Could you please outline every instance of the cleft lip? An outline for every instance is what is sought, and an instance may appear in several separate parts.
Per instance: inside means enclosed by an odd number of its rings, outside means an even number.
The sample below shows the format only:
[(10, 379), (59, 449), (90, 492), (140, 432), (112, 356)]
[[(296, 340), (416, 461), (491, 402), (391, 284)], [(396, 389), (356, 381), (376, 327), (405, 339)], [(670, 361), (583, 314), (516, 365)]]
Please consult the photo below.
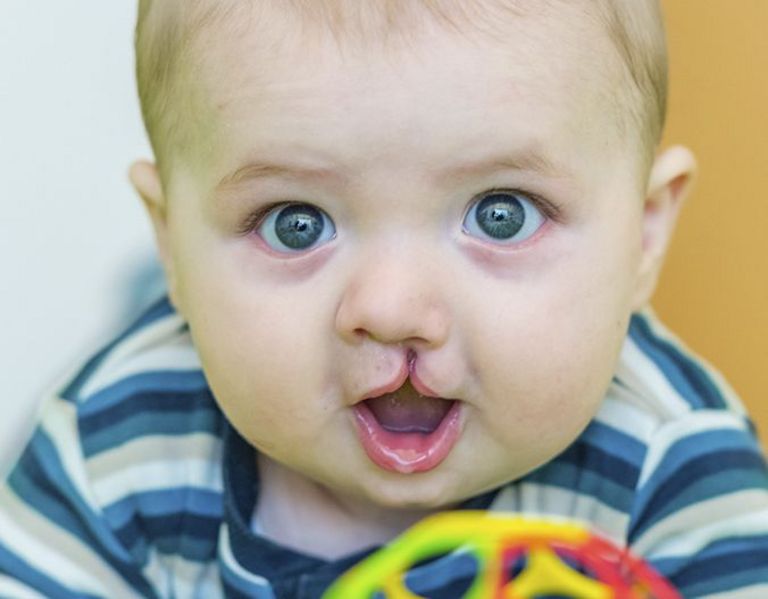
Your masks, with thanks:
[[(414, 389), (421, 395), (425, 397), (442, 398), (440, 394), (434, 391), (423, 382), (417, 373), (415, 369), (411, 369), (410, 374), (410, 382)], [(450, 398), (443, 398), (448, 400), (455, 401)]]
[(375, 387), (364, 394), (358, 401), (357, 403), (370, 399), (393, 393), (401, 388), (409, 377), (409, 371), (408, 364), (404, 361), (398, 373), (396, 373), (395, 377), (385, 384)]
[(417, 373), (415, 352), (409, 352), (396, 375), (384, 384), (372, 388), (355, 401), (350, 411), (361, 446), (371, 461), (384, 470), (406, 474), (425, 472), (437, 468), (448, 456), (461, 437), (465, 420), (462, 400), (442, 396), (427, 385)]

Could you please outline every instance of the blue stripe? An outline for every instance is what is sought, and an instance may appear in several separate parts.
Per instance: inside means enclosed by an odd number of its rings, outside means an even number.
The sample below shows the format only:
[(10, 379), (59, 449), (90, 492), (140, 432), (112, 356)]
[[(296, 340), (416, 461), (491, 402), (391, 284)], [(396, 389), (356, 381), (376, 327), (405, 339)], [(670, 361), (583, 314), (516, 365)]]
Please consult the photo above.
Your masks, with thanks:
[[(695, 554), (695, 561), (706, 559), (719, 559), (732, 553), (752, 552), (755, 547), (768, 547), (768, 535), (764, 534), (755, 535), (723, 538), (716, 540)], [(678, 575), (692, 562), (691, 555), (681, 557), (667, 558), (658, 561), (660, 572), (662, 567), (665, 575)]]
[(121, 542), (139, 563), (145, 564), (148, 558), (149, 542), (157, 542), (160, 550), (173, 544), (172, 537), (177, 537), (176, 545), (184, 558), (193, 561), (209, 561), (214, 559), (222, 511), (221, 493), (189, 487), (135, 494), (105, 509), (105, 516)]
[(182, 437), (186, 435), (201, 434), (209, 434), (218, 440), (217, 434), (221, 426), (221, 419), (218, 413), (200, 411), (192, 422), (187, 422), (182, 418), (186, 415), (181, 412), (158, 414), (138, 414), (125, 421), (96, 432), (83, 438), (83, 451), (86, 458), (92, 458), (100, 453), (113, 449), (133, 440), (156, 436)]
[[(82, 419), (86, 421), (91, 418), (107, 413), (111, 418), (112, 410), (117, 410), (114, 414), (119, 414), (122, 407), (127, 401), (145, 395), (153, 396), (157, 394), (190, 393), (200, 392), (208, 388), (207, 382), (201, 370), (161, 370), (138, 373), (124, 378), (90, 396), (80, 407), (78, 411)], [(131, 404), (130, 410), (136, 404)]]
[(714, 473), (708, 476), (704, 476), (699, 480), (695, 480), (664, 507), (664, 513), (669, 514), (681, 510), (693, 504), (723, 495), (749, 490), (755, 490), (762, 491), (765, 497), (766, 504), (768, 507), (768, 490), (766, 486), (766, 478), (760, 467), (746, 468), (743, 464), (739, 464), (740, 467), (728, 467), (727, 482), (724, 482), (722, 473)]
[(82, 390), (94, 373), (103, 363), (112, 350), (126, 339), (141, 329), (175, 312), (174, 311), (167, 297), (163, 297), (134, 322), (127, 330), (107, 345), (89, 360), (62, 391), (60, 395), (63, 399), (73, 402), (79, 401)]
[(717, 386), (702, 367), (682, 350), (666, 340), (655, 335), (648, 322), (643, 316), (636, 314), (631, 319), (629, 334), (632, 339), (643, 351), (661, 370), (678, 393), (691, 405), (696, 408), (712, 408), (721, 409), (727, 407), (726, 403)]
[[(178, 528), (186, 523), (182, 514), (168, 522), (161, 522), (157, 520), (145, 520), (144, 522), (147, 526), (147, 539), (160, 553), (171, 556), (179, 556), (191, 562), (206, 563), (215, 558), (216, 552), (216, 545), (211, 542), (211, 538), (216, 538), (220, 525), (220, 521), (206, 520), (207, 530), (203, 530), (202, 519), (194, 523), (201, 535), (197, 536), (191, 534), (185, 529), (182, 534), (178, 534)], [(161, 530), (153, 530), (155, 524), (160, 528), (164, 527), (172, 529), (167, 535), (163, 535)]]
[(59, 599), (100, 599), (98, 596), (72, 591), (42, 573), (38, 570), (31, 567), (28, 563), (9, 551), (4, 545), (0, 544), (0, 573), (7, 574), (13, 579), (27, 585), (47, 597)]
[[(646, 457), (647, 445), (633, 437), (598, 420), (593, 420), (582, 434), (579, 440), (612, 455), (620, 455), (622, 459), (631, 464), (633, 468), (640, 469)], [(620, 454), (615, 451), (620, 447)]]
[(67, 477), (54, 446), (50, 440), (42, 431), (38, 430), (18, 465), (9, 478), (8, 484), (30, 507), (89, 547), (138, 591), (150, 597), (155, 595), (146, 580), (130, 561), (130, 557), (126, 549), (117, 542), (112, 532), (80, 495)]
[(638, 492), (637, 501), (638, 505), (642, 505), (650, 501), (657, 488), (663, 485), (667, 481), (677, 478), (679, 471), (689, 463), (703, 455), (711, 459), (723, 452), (741, 451), (750, 452), (758, 456), (763, 456), (755, 438), (742, 430), (729, 428), (715, 428), (698, 432), (681, 438), (668, 447), (662, 461), (655, 468), (652, 475)]
[(633, 490), (615, 482), (611, 479), (580, 468), (576, 465), (554, 460), (525, 477), (525, 482), (531, 482), (563, 489), (568, 492), (582, 494), (593, 498), (599, 502), (624, 513), (628, 511), (633, 502), (634, 496)]
[[(765, 587), (768, 583), (768, 568), (763, 566), (756, 569), (730, 573), (723, 573), (718, 579), (710, 579), (696, 583), (692, 583), (680, 588), (683, 597), (698, 597), (709, 596), (715, 593), (721, 593), (721, 597), (727, 597), (727, 593), (731, 591), (743, 591), (752, 586), (761, 586), (759, 599), (765, 599)], [(754, 599), (758, 599), (758, 595), (753, 594), (745, 596)]]
[(405, 581), (409, 589), (419, 595), (437, 599), (439, 596), (434, 593), (438, 592), (440, 597), (463, 597), (473, 579), (478, 575), (478, 562), (473, 554), (461, 553), (447, 556), (411, 570), (406, 574)]
[(222, 417), (219, 412), (208, 408), (194, 409), (190, 406), (188, 410), (181, 409), (175, 412), (153, 413), (140, 412), (125, 419), (100, 428), (93, 427), (91, 432), (82, 434), (82, 446), (84, 455), (89, 458), (133, 440), (153, 436), (171, 436), (178, 437), (194, 434), (209, 434), (217, 440), (222, 426)]
[[(177, 511), (158, 517), (137, 514), (117, 531), (120, 536), (130, 542), (134, 543), (138, 541), (138, 536), (152, 544), (157, 544), (160, 548), (159, 539), (167, 546), (171, 545), (176, 548), (181, 545), (181, 538), (185, 539), (196, 544), (196, 556), (192, 559), (211, 559), (210, 550), (214, 548), (221, 520), (215, 518), (197, 515), (182, 511)], [(207, 547), (202, 558), (197, 550), (203, 546)], [(166, 554), (173, 552), (165, 549)], [(136, 532), (140, 533), (137, 537)]]
[(682, 437), (673, 443), (667, 450), (663, 460), (656, 468), (652, 477), (648, 482), (652, 484), (653, 479), (674, 477), (679, 469), (689, 461), (701, 455), (710, 455), (725, 451), (740, 450), (749, 451), (755, 454), (762, 455), (760, 447), (756, 439), (744, 430), (737, 428), (724, 428), (718, 424), (718, 428), (712, 428), (704, 430)]
[(221, 494), (217, 491), (192, 487), (177, 487), (170, 489), (155, 490), (133, 494), (105, 508), (104, 512), (113, 528), (121, 528), (138, 513), (148, 517), (160, 517), (182, 511), (187, 511), (199, 517), (221, 518), (223, 511)]
[(688, 564), (679, 573), (671, 575), (670, 579), (687, 597), (699, 593), (713, 594), (719, 592), (725, 592), (752, 584), (765, 584), (768, 580), (768, 549), (765, 544), (767, 539), (763, 538), (757, 543), (746, 550), (735, 551), (731, 546), (725, 551), (720, 551), (718, 555), (700, 559)]
[[(650, 500), (645, 503), (642, 513), (631, 525), (629, 537), (632, 541), (660, 520), (682, 508), (713, 497), (747, 489), (766, 489), (765, 463), (760, 455), (748, 450), (732, 450), (703, 455), (690, 461), (674, 475), (657, 486)], [(701, 482), (698, 489), (690, 489)]]
[(557, 457), (556, 461), (570, 464), (577, 468), (594, 473), (595, 475), (609, 480), (615, 484), (629, 490), (635, 490), (640, 472), (639, 464), (632, 463), (626, 460), (620, 454), (611, 453), (584, 441), (580, 438), (576, 441)]

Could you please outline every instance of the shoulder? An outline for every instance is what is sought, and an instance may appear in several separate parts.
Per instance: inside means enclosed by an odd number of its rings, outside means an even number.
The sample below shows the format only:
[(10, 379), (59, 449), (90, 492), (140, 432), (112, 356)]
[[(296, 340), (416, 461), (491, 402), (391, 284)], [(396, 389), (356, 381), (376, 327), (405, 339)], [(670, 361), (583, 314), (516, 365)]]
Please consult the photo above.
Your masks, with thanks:
[(85, 363), (78, 373), (46, 400), (37, 429), (13, 470), (0, 487), (0, 573), (6, 572), (34, 588), (59, 596), (62, 573), (81, 591), (99, 594), (102, 588), (147, 590), (146, 572), (161, 572), (162, 554), (176, 554), (177, 562), (202, 563), (213, 558), (221, 511), (221, 433), (224, 421), (212, 398), (185, 325), (165, 300), (154, 306), (127, 331)]
[(721, 374), (701, 357), (697, 355), (680, 339), (662, 324), (651, 309), (633, 314), (614, 380), (619, 385), (642, 397), (646, 408), (657, 413), (662, 419), (673, 419), (693, 411), (703, 410), (726, 411), (744, 417), (746, 412), (736, 394)]
[[(651, 472), (661, 466), (662, 458), (687, 447), (693, 452), (725, 450), (735, 442), (762, 461), (762, 456), (753, 425), (738, 396), (718, 371), (694, 353), (650, 312), (646, 311), (633, 316), (614, 376), (601, 408), (587, 433), (604, 428), (618, 433), (642, 448), (643, 471), (637, 483), (641, 485), (647, 481)], [(612, 443), (617, 451), (625, 450), (627, 443)]]
[[(125, 461), (134, 453), (137, 460), (147, 462), (163, 457), (181, 456), (186, 454), (172, 451), (173, 446), (183, 443), (187, 453), (202, 443), (210, 454), (220, 442), (222, 417), (211, 395), (186, 325), (179, 315), (175, 313), (165, 299), (154, 306), (123, 334), (88, 361), (81, 371), (62, 389), (57, 399), (68, 404), (76, 422), (79, 441), (84, 458), (92, 465), (105, 460), (112, 462), (107, 469), (114, 474), (118, 454)], [(185, 455), (203, 457), (198, 450)]]
[(763, 452), (752, 424), (740, 400), (719, 372), (691, 351), (649, 312), (634, 315), (611, 389), (597, 420), (634, 437), (643, 447), (643, 459), (637, 478), (626, 538), (635, 551), (651, 560), (655, 566), (685, 591), (686, 596), (701, 596), (715, 593), (753, 592), (760, 585), (768, 584), (768, 569), (761, 565), (768, 556), (768, 472)]
[[(155, 305), (121, 335), (89, 360), (75, 377), (52, 398), (44, 411), (39, 432), (48, 435), (57, 453), (83, 463), (82, 475), (87, 479), (93, 499), (102, 507), (112, 505), (126, 495), (186, 486), (207, 487), (220, 491), (220, 450), (223, 418), (211, 395), (185, 323), (165, 299)], [(56, 439), (64, 434), (69, 438)]]

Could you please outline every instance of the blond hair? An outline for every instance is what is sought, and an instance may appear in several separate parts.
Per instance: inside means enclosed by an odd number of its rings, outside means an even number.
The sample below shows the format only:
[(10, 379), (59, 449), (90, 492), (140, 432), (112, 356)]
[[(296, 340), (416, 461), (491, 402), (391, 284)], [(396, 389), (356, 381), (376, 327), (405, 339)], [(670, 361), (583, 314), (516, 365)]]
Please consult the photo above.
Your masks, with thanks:
[[(521, 15), (530, 10), (529, 3), (515, 0), (257, 0), (139, 0), (136, 34), (136, 73), (143, 118), (161, 173), (166, 171), (170, 156), (189, 156), (190, 150), (198, 151), (199, 140), (192, 131), (206, 120), (198, 119), (194, 126), (187, 123), (201, 106), (202, 92), (185, 60), (205, 33), (215, 31), (221, 24), (236, 29), (239, 23), (247, 23), (254, 10), (272, 4), (283, 13), (292, 13), (303, 24), (319, 25), (338, 40), (355, 37), (385, 41), (393, 34), (416, 29), (425, 18), (431, 18), (457, 31), (496, 24), (497, 30), (502, 32), (504, 13)], [(649, 167), (664, 127), (667, 101), (667, 56), (665, 32), (658, 0), (581, 0), (584, 13), (597, 20), (606, 29), (621, 60), (628, 85), (622, 86), (620, 111), (629, 115), (629, 123), (638, 134), (645, 165)], [(557, 11), (557, 4), (575, 0), (537, 0), (536, 9), (544, 6)]]

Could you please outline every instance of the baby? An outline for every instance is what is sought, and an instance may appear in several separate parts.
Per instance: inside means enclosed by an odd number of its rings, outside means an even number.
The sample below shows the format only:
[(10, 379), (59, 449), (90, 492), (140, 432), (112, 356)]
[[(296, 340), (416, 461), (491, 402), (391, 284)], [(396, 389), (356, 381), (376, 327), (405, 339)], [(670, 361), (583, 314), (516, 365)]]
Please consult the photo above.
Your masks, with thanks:
[[(688, 597), (768, 597), (768, 482), (764, 461), (744, 411), (725, 385), (666, 332), (646, 308), (696, 163), (685, 147), (658, 150), (666, 103), (665, 41), (659, 8), (653, 0), (141, 0), (137, 33), (137, 70), (143, 113), (157, 161), (135, 163), (130, 177), (151, 215), (170, 295), (97, 356), (47, 403), (39, 428), (0, 492), (0, 595), (14, 597), (318, 597), (345, 569), (434, 511), (471, 508), (570, 518), (645, 557)], [(416, 567), (409, 580), (414, 590), (427, 597), (459, 597), (471, 575), (458, 555)]]

